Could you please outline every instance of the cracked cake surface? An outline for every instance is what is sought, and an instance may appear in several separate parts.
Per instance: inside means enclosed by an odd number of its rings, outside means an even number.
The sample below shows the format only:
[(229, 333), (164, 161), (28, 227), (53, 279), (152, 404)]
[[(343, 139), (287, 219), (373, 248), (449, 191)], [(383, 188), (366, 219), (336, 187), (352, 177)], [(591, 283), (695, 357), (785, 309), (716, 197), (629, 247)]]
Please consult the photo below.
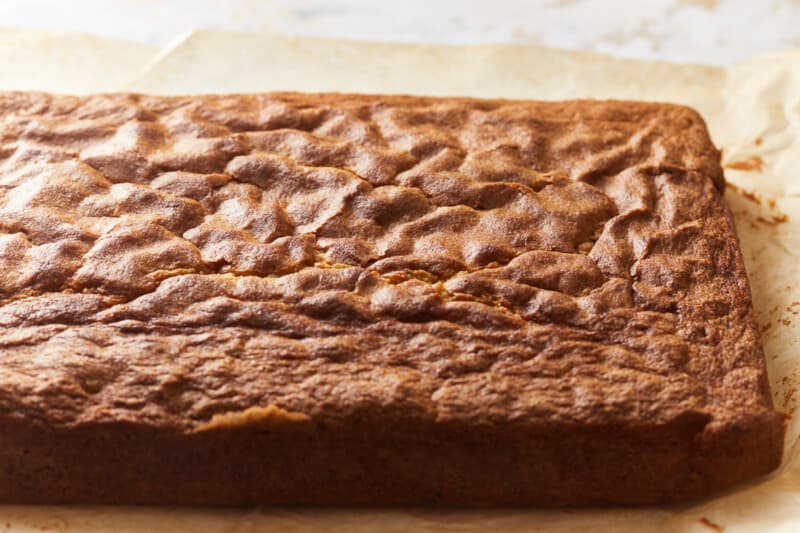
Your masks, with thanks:
[[(719, 156), (698, 113), (678, 105), (606, 101), (551, 102), (297, 93), (177, 97), (124, 94), (77, 97), (5, 92), (0, 97), (0, 416), (8, 430), (0, 454), (7, 467), (0, 480), (3, 501), (104, 501), (130, 503), (378, 503), (520, 504), (653, 503), (696, 497), (776, 467), (781, 455), (781, 418), (772, 408), (763, 357), (732, 217), (724, 201)], [(218, 462), (200, 482), (189, 471), (213, 453)], [(247, 445), (256, 442), (287, 466), (279, 480), (275, 464)], [(144, 454), (137, 467), (120, 462)], [(99, 443), (113, 443), (117, 452), (103, 452)], [(179, 455), (186, 465), (169, 465)]]

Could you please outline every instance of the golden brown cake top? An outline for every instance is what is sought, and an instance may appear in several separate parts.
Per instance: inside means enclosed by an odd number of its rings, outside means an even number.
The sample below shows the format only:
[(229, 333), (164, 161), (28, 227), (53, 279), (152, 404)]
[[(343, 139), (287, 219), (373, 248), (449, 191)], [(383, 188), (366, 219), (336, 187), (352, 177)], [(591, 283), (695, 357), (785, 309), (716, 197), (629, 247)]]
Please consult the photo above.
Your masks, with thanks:
[(771, 408), (746, 278), (730, 214), (722, 201), (723, 173), (702, 119), (692, 109), (666, 104), (578, 101), (556, 103), (392, 96), (285, 94), (173, 97), (122, 95), (79, 97), (11, 93), (0, 95), (0, 399), (0, 406), (61, 423), (122, 419), (190, 427), (217, 414), (272, 404), (313, 417), (337, 418), (359, 409), (409, 419), (648, 424), (683, 416), (722, 421)]

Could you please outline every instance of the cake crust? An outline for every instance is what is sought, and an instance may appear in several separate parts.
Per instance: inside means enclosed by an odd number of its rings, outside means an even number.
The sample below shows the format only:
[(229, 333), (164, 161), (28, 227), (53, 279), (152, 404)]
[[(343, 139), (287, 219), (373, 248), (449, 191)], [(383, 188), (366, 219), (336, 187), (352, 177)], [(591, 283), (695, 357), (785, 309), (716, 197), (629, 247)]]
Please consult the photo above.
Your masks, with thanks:
[(747, 279), (730, 212), (722, 199), (724, 182), (718, 154), (698, 113), (678, 105), (609, 101), (548, 102), (301, 93), (175, 97), (122, 94), (74, 97), (32, 93), (2, 93), (0, 97), (0, 466), (0, 502), (38, 503), (583, 505), (666, 503), (696, 498), (776, 468), (782, 453), (782, 417), (773, 409)]

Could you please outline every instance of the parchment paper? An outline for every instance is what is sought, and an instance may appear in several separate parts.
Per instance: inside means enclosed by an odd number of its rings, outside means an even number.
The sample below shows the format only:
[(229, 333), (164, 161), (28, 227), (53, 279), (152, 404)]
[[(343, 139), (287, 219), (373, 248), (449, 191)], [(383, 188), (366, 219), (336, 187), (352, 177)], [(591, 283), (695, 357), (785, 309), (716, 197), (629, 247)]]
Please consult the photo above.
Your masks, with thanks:
[(46, 90), (70, 93), (107, 92), (118, 90), (136, 76), (140, 74), (159, 49), (152, 46), (83, 34), (30, 30), (2, 29), (0, 33), (0, 90)]
[[(521, 46), (452, 47), (420, 45), (397, 45), (285, 38), (205, 31), (192, 34), (155, 57), (145, 72), (130, 83), (104, 87), (155, 93), (200, 93), (284, 90), (385, 92), (557, 99), (581, 97), (641, 99), (685, 103), (704, 114), (716, 144), (722, 147), (730, 185), (725, 196), (734, 211), (763, 336), (775, 404), (789, 415), (784, 463), (776, 473), (706, 501), (680, 507), (625, 509), (547, 510), (315, 509), (311, 508), (251, 509), (0, 506), (0, 531), (109, 531), (137, 532), (183, 530), (205, 532), (297, 531), (710, 531), (800, 531), (800, 415), (796, 415), (800, 382), (800, 53), (772, 54), (728, 68), (623, 60), (600, 55)], [(36, 87), (55, 91), (94, 92), (87, 79), (101, 73), (88, 70), (63, 78)], [(112, 55), (96, 61), (110, 62)]]

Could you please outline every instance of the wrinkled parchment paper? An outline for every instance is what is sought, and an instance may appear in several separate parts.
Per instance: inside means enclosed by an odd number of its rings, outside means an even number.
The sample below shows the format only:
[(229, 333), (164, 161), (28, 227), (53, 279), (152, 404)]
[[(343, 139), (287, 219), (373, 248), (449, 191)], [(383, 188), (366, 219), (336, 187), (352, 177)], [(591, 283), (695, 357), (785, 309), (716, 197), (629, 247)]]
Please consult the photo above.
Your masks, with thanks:
[[(361, 532), (438, 531), (711, 531), (744, 532), (800, 531), (800, 417), (797, 413), (800, 383), (800, 52), (768, 55), (728, 68), (623, 60), (600, 55), (523, 46), (450, 47), (427, 45), (398, 45), (286, 38), (204, 31), (193, 33), (155, 56), (144, 71), (136, 46), (93, 51), (74, 63), (77, 73), (59, 69), (45, 77), (39, 70), (15, 70), (17, 87), (81, 93), (115, 89), (167, 94), (286, 90), (382, 92), (557, 99), (582, 97), (639, 99), (678, 102), (693, 106), (705, 116), (716, 144), (721, 147), (730, 185), (725, 196), (735, 215), (764, 341), (775, 404), (789, 415), (784, 463), (776, 473), (694, 505), (662, 508), (570, 510), (347, 509), (289, 508), (252, 509), (0, 506), (0, 531), (132, 532), (181, 530), (202, 532), (311, 531)], [(0, 70), (8, 59), (3, 53), (13, 39), (0, 32)], [(59, 60), (42, 44), (40, 65)], [(94, 65), (116, 64), (113, 78)], [(0, 89), (14, 85), (3, 76)], [(62, 57), (77, 57), (61, 50)]]

